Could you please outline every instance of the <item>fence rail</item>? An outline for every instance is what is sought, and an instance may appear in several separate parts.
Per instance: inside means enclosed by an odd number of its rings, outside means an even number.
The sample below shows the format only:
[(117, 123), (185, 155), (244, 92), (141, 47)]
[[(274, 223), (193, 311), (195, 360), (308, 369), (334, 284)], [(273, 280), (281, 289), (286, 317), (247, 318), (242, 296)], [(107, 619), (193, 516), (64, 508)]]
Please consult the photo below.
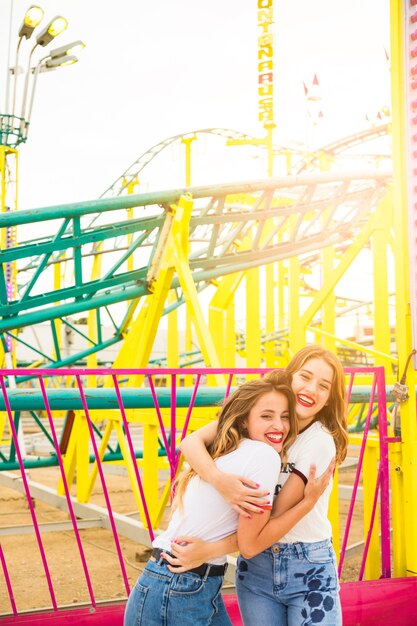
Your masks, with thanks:
[[(47, 497), (68, 513), (87, 592), (87, 602), (94, 610), (99, 606), (83, 542), (81, 517), (106, 519), (105, 525), (112, 537), (122, 581), (123, 596), (129, 594), (130, 584), (120, 538), (127, 536), (141, 538), (140, 529), (148, 535), (148, 545), (158, 531), (173, 482), (181, 465), (178, 444), (189, 429), (194, 429), (214, 416), (220, 401), (229, 394), (233, 387), (251, 376), (262, 376), (268, 371), (264, 369), (187, 369), (187, 382), (192, 376), (193, 386), (184, 388), (183, 369), (76, 369), (42, 370), (24, 369), (0, 371), (0, 411), (4, 411), (11, 437), (9, 449), (5, 443), (0, 449), (6, 471), (0, 472), (0, 485), (17, 486), (24, 493), (42, 565), (43, 576), (47, 583), (51, 608), (54, 613), (61, 610), (45, 545), (44, 525), (39, 522), (34, 502), (42, 488), (28, 477), (28, 464), (35, 462), (26, 454), (20, 418), (22, 411), (42, 411), (44, 434), (48, 436), (59, 473), (58, 496), (52, 488), (46, 489)], [(374, 471), (374, 483), (366, 497), (370, 510), (359, 577), (363, 578), (370, 550), (380, 550), (381, 563), (379, 576), (386, 578), (391, 576), (391, 555), (388, 454), (389, 437), (387, 429), (386, 393), (383, 367), (345, 368), (349, 402), (360, 388), (366, 406), (364, 427), (350, 503), (339, 556), (339, 570), (341, 574), (346, 555), (362, 470), (375, 407), (377, 407), (378, 437)], [(136, 501), (139, 521), (113, 509), (106, 477), (108, 463), (116, 460), (126, 467)], [(21, 614), (19, 594), (15, 593), (13, 544), (7, 541), (11, 531), (0, 527), (0, 557), (4, 578), (3, 587), (0, 580), (0, 606), (4, 607), (7, 600), (13, 616)], [(73, 408), (73, 421), (65, 448), (58, 427), (64, 408)], [(88, 504), (96, 477), (99, 481), (103, 506)], [(214, 374), (224, 376), (224, 387), (220, 389), (207, 386), (207, 377)], [(29, 388), (15, 388), (16, 381), (28, 375), (32, 376)], [(143, 450), (138, 449), (137, 429), (141, 431)], [(116, 436), (117, 446), (109, 449), (110, 435)], [(140, 389), (128, 388), (132, 381), (143, 383)], [(7, 464), (13, 462), (19, 473), (12, 474)], [(89, 386), (98, 380), (102, 388)], [(73, 486), (75, 474), (77, 482), (76, 495)], [(161, 476), (165, 482), (160, 496)]]

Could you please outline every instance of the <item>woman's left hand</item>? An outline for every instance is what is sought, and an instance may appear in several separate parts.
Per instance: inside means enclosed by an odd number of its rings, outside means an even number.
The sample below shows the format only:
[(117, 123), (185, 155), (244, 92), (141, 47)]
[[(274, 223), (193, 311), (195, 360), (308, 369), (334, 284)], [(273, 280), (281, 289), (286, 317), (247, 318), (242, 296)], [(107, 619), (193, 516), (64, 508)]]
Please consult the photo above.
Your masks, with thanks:
[(178, 538), (172, 542), (170, 551), (174, 558), (167, 554), (163, 553), (164, 558), (170, 565), (167, 566), (170, 571), (176, 573), (182, 573), (199, 566), (207, 560), (208, 556), (208, 543), (196, 537), (188, 537), (184, 536)]

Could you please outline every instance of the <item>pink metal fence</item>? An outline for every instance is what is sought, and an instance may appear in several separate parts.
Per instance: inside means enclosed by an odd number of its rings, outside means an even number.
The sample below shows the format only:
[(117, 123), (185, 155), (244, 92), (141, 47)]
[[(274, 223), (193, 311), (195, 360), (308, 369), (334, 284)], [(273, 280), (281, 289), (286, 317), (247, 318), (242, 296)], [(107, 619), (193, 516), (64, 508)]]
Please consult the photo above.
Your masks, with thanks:
[[(88, 370), (84, 369), (30, 370), (0, 370), (0, 384), (18, 461), (25, 494), (49, 591), (53, 614), (57, 616), (59, 610), (48, 564), (17, 435), (10, 400), (10, 388), (8, 384), (8, 377), (34, 376), (38, 383), (56, 452), (73, 530), (93, 612), (98, 610), (90, 574), (78, 527), (69, 486), (66, 479), (55, 425), (52, 416), (46, 380), (54, 376), (72, 377), (79, 395), (88, 426), (91, 444), (93, 448), (110, 522), (111, 529), (126, 593), (128, 596), (130, 588), (105, 478), (94, 431), (86, 394), (86, 381), (88, 376), (110, 377), (117, 397), (117, 401), (142, 502), (145, 518), (151, 539), (153, 535), (149, 512), (136, 458), (119, 378), (133, 376), (144, 376), (152, 397), (161, 436), (169, 464), (171, 482), (176, 477), (179, 461), (179, 454), (177, 450), (178, 433), (181, 440), (185, 435), (191, 418), (202, 377), (212, 374), (224, 374), (226, 396), (237, 379), (239, 383), (248, 374), (265, 375), (266, 369), (194, 369), (185, 371), (181, 369), (143, 369), (139, 370), (125, 369), (114, 370), (102, 369)], [(351, 525), (365, 447), (370, 425), (372, 406), (377, 401), (380, 442), (380, 462), (374, 500), (374, 513), (379, 498), (381, 509), (381, 534), (382, 577), (390, 577), (389, 489), (388, 456), (385, 385), (383, 368), (366, 368), (354, 369), (346, 368), (346, 372), (350, 377), (348, 392), (349, 397), (358, 375), (366, 374), (373, 377), (371, 396), (358, 463), (357, 471), (340, 556), (340, 570), (343, 565)], [(183, 428), (177, 433), (177, 400), (178, 380), (185, 374), (193, 376), (194, 382)], [(167, 385), (170, 390), (170, 428), (165, 428), (157, 393), (156, 378), (166, 377)], [(7, 564), (5, 555), (0, 544), (0, 558), (12, 615), (17, 618), (19, 613), (12, 586), (10, 573), (13, 563)], [(372, 527), (366, 542), (360, 574), (362, 579)], [(60, 611), (63, 617), (67, 613)]]
[(373, 378), (368, 407), (353, 488), (339, 559), (339, 575), (341, 574), (344, 562), (348, 540), (352, 524), (353, 515), (363, 463), (364, 455), (369, 432), (374, 404), (377, 403), (380, 459), (374, 495), (371, 522), (367, 535), (358, 579), (362, 581), (374, 523), (377, 504), (379, 497), (381, 510), (381, 578), (387, 578), (391, 576), (390, 554), (391, 542), (390, 538), (389, 493), (388, 437), (387, 426), (386, 393), (384, 370), (382, 366), (375, 368), (363, 368), (357, 369), (345, 368), (345, 372), (350, 376), (347, 393), (347, 402), (349, 403), (355, 379), (360, 374), (372, 374)]

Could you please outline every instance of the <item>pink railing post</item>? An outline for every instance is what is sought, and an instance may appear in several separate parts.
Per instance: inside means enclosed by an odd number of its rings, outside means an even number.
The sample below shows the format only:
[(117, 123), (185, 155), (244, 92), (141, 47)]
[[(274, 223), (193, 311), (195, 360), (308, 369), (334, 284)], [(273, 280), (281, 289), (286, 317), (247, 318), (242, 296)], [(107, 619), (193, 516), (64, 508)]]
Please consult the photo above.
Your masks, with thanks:
[(381, 558), (382, 578), (389, 578), (391, 575), (391, 549), (390, 526), (389, 491), (389, 470), (388, 447), (388, 438), (386, 408), (386, 393), (384, 369), (382, 366), (377, 368), (378, 390), (378, 417), (379, 435), (380, 457), (380, 468), (381, 482), (380, 491), (381, 513)]
[[(379, 496), (381, 507), (380, 513), (381, 527), (381, 578), (391, 577), (390, 532), (389, 496), (389, 472), (386, 406), (386, 395), (384, 370), (382, 366), (370, 368), (361, 368), (362, 373), (373, 372), (373, 381), (368, 412), (365, 423), (357, 470), (352, 493), (340, 555), (339, 572), (340, 577), (343, 564), (353, 513), (366, 444), (369, 431), (372, 413), (372, 407), (375, 401), (375, 392), (377, 395), (379, 439), (380, 457), (371, 517), (358, 579), (362, 580), (376, 514), (376, 510)], [(347, 400), (349, 400), (354, 380), (354, 372), (350, 372), (351, 375)]]
[(158, 400), (155, 389), (153, 380), (152, 379), (152, 375), (148, 375), (148, 380), (150, 387), (158, 420), (168, 460), (170, 464), (170, 468), (172, 466), (173, 460), (171, 456), (171, 450), (166, 433), (161, 412), (160, 409)]
[(11, 583), (8, 571), (5, 557), (0, 543), (0, 560), (2, 564), (2, 568), (4, 573), (5, 580), (8, 593), (12, 609), (14, 615), (18, 614)]
[(153, 530), (148, 509), (141, 479), (134, 449), (126, 416), (125, 410), (118, 383), (116, 374), (112, 374), (112, 378), (115, 389), (118, 402), (121, 413), (126, 436), (136, 478), (144, 511), (144, 513), (151, 541), (153, 541), (155, 536)]
[(349, 507), (344, 535), (340, 552), (340, 556), (338, 572), (339, 576), (340, 577), (343, 566), (344, 559), (346, 551), (348, 538), (352, 521), (355, 502), (358, 489), (363, 460), (370, 424), (372, 412), (372, 406), (374, 401), (376, 386), (376, 378), (374, 375), (374, 378), (371, 392), (367, 417), (365, 423), (364, 431), (358, 460), (358, 464), (353, 487), (351, 501)]
[(225, 395), (225, 399), (229, 396), (232, 384), (234, 374), (232, 372), (228, 377), (228, 381), (226, 390)]
[[(183, 440), (186, 434), (194, 405), (201, 377), (201, 374), (198, 374), (194, 387), (189, 407), (187, 413), (183, 428), (181, 435), (181, 441)], [(179, 461), (181, 454), (179, 450), (175, 458), (175, 475), (178, 468)]]
[(105, 480), (99, 452), (95, 439), (94, 432), (84, 391), (80, 377), (77, 373), (76, 379), (79, 390), (85, 416), (88, 426), (91, 441), (93, 448), (105, 500), (109, 516), (110, 523), (121, 570), (127, 594), (130, 594), (130, 588), (125, 567), (113, 513)]
[(37, 519), (32, 500), (25, 470), (15, 427), (11, 408), (3, 375), (0, 374), (0, 382), (10, 427), (18, 461), (27, 501), (31, 516), (37, 541), (45, 574), (54, 611), (57, 611), (57, 605), (51, 577), (41, 536)]
[(170, 414), (171, 418), (170, 423), (170, 472), (171, 488), (175, 481), (177, 467), (176, 464), (176, 408), (177, 404), (176, 393), (176, 374), (172, 372), (171, 377), (171, 401)]
[(92, 605), (94, 608), (96, 605), (88, 568), (77, 525), (76, 518), (74, 512), (67, 480), (57, 437), (47, 394), (42, 376), (38, 377), (43, 399), (54, 443), (59, 465), (66, 498), (71, 520), (82, 565)]
[(377, 475), (376, 483), (370, 522), (364, 547), (364, 550), (359, 573), (358, 579), (361, 581), (363, 578), (369, 548), (372, 536), (377, 507), (378, 499), (380, 491), (381, 477), (381, 472), (379, 468)]

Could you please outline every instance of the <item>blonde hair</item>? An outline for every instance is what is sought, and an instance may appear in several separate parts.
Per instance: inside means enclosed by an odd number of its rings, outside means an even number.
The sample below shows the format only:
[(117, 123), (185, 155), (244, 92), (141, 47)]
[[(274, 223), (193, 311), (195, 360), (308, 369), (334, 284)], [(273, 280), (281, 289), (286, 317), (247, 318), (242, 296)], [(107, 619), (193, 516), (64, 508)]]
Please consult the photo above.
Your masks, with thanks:
[[(208, 451), (213, 460), (236, 450), (241, 440), (248, 437), (245, 423), (251, 410), (260, 397), (270, 392), (275, 391), (285, 396), (288, 402), (290, 429), (283, 446), (281, 457), (285, 457), (286, 451), (297, 435), (297, 423), (295, 411), (295, 398), (290, 385), (290, 379), (286, 373), (281, 371), (273, 371), (263, 378), (249, 381), (238, 387), (225, 401), (219, 415), (216, 435), (213, 441), (208, 447)], [(189, 482), (196, 473), (191, 467), (177, 482), (175, 500), (172, 506), (181, 506), (182, 498)]]
[(334, 373), (334, 377), (331, 386), (329, 400), (326, 406), (321, 409), (317, 415), (317, 419), (325, 426), (332, 435), (336, 446), (336, 462), (341, 463), (346, 457), (348, 441), (347, 421), (346, 392), (343, 367), (338, 357), (330, 351), (318, 345), (307, 345), (296, 353), (286, 367), (286, 371), (292, 379), (293, 374), (301, 369), (308, 360), (315, 358), (324, 360), (332, 369)]

